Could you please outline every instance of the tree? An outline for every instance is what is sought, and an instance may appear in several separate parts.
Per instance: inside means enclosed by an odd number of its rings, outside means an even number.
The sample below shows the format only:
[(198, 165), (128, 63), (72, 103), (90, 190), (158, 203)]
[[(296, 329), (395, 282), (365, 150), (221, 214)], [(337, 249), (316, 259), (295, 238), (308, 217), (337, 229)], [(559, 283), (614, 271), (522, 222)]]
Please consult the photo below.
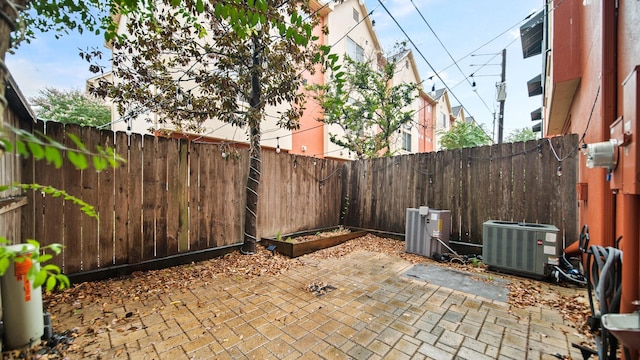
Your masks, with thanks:
[(528, 128), (517, 129), (510, 132), (506, 139), (507, 142), (522, 142), (530, 140), (534, 140), (537, 139), (536, 133), (534, 133), (532, 129), (527, 127)]
[[(261, 155), (261, 123), (265, 118), (265, 107), (284, 104), (289, 107), (281, 113), (278, 125), (287, 129), (298, 129), (306, 95), (301, 90), (301, 77), (305, 71), (314, 72), (313, 63), (322, 59), (329, 49), (316, 45), (312, 33), (319, 23), (317, 13), (311, 9), (307, 1), (258, 0), (243, 2), (187, 2), (180, 12), (174, 10), (168, 0), (159, 4), (152, 19), (133, 15), (126, 18), (127, 33), (113, 40), (113, 73), (117, 80), (113, 83), (102, 82), (91, 91), (97, 95), (110, 97), (119, 107), (126, 121), (132, 121), (142, 111), (152, 111), (160, 115), (161, 123), (169, 123), (179, 129), (201, 130), (203, 121), (217, 119), (245, 129), (249, 140), (250, 166), (246, 189), (246, 208), (243, 253), (254, 253), (256, 248), (258, 199)], [(195, 27), (192, 18), (199, 18), (201, 26)]]
[(78, 90), (60, 90), (53, 88), (46, 88), (43, 90), (39, 90), (39, 96), (29, 99), (32, 106), (36, 107), (35, 110), (38, 117), (67, 124), (74, 124), (97, 127), (98, 126), (109, 124), (111, 120), (111, 111), (104, 103), (104, 101), (94, 98), (87, 97)]
[(324, 85), (313, 85), (308, 88), (314, 92), (314, 97), (324, 109), (324, 117), (318, 120), (328, 124), (337, 124), (342, 128), (343, 134), (329, 133), (330, 141), (337, 145), (348, 149), (360, 158), (378, 157), (382, 150), (385, 156), (392, 155), (391, 144), (393, 136), (402, 126), (411, 122), (415, 111), (405, 109), (417, 96), (417, 83), (406, 83), (390, 86), (396, 70), (398, 58), (389, 58), (381, 70), (373, 69), (369, 62), (357, 62), (345, 55), (343, 65), (337, 65), (335, 61), (331, 67), (332, 72), (330, 81)]
[(491, 140), (482, 127), (472, 122), (456, 122), (449, 131), (439, 131), (439, 135), (441, 135), (440, 144), (444, 149), (453, 149), (471, 147), (486, 145), (490, 144)]

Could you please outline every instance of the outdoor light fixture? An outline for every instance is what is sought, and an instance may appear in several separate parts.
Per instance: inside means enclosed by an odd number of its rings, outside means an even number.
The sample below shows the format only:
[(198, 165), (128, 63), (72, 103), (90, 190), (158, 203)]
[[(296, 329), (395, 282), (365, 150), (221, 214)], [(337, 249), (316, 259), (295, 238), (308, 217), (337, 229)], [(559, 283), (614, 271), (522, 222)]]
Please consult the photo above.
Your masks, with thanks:
[(560, 166), (558, 166), (556, 174), (558, 176), (562, 176), (562, 167)]
[(280, 149), (279, 141), (279, 137), (276, 138), (277, 141), (276, 150), (275, 149), (276, 153), (278, 153), (279, 154), (281, 150)]
[(176, 94), (176, 99), (178, 102), (182, 102), (184, 99), (183, 92), (181, 88), (179, 87), (177, 87)]
[(477, 92), (477, 88), (475, 80), (472, 82), (472, 90), (475, 92)]
[(270, 244), (272, 245), (269, 245), (266, 249), (272, 253), (272, 256), (275, 255), (276, 245)]

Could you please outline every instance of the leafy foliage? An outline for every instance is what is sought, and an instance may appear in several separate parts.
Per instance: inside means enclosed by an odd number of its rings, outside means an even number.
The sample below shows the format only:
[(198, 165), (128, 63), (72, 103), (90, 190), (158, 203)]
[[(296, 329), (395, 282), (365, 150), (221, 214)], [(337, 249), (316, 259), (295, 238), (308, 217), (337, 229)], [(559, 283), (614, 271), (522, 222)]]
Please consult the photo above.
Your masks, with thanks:
[(0, 236), (0, 277), (4, 275), (10, 265), (12, 260), (16, 263), (21, 263), (27, 261), (32, 262), (26, 277), (33, 280), (33, 288), (37, 288), (43, 285), (48, 292), (52, 290), (57, 286), (61, 290), (70, 286), (69, 278), (61, 273), (60, 268), (53, 264), (43, 264), (51, 259), (54, 255), (46, 253), (47, 249), (51, 251), (56, 255), (62, 251), (62, 245), (55, 243), (42, 247), (36, 240), (27, 240), (27, 242), (35, 247), (35, 251), (31, 252), (27, 252), (27, 245), (23, 246), (21, 250), (13, 251), (4, 245), (9, 243), (8, 239)]
[(537, 138), (536, 133), (533, 132), (533, 131), (530, 127), (526, 127), (528, 128), (517, 129), (510, 132), (506, 139), (507, 142), (521, 142), (538, 139)]
[(486, 134), (484, 129), (476, 124), (471, 122), (456, 122), (449, 131), (440, 131), (438, 135), (441, 135), (440, 144), (444, 149), (452, 149), (473, 147), (491, 144), (491, 139)]
[[(117, 22), (118, 16), (133, 13), (152, 19), (155, 1), (149, 0), (32, 0), (15, 0), (16, 8), (26, 8), (27, 11), (21, 11), (19, 32), (14, 34), (13, 46), (18, 46), (22, 40), (29, 42), (36, 36), (36, 32), (55, 32), (57, 37), (75, 30), (80, 33), (89, 32), (97, 34), (103, 33), (107, 42), (117, 37)], [(180, 6), (180, 1), (174, 1), (176, 7)]]
[(60, 122), (66, 124), (74, 124), (97, 127), (98, 126), (109, 124), (111, 120), (111, 111), (102, 100), (85, 96), (78, 90), (60, 90), (50, 87), (39, 91), (39, 96), (30, 99), (31, 106), (35, 106), (36, 113), (39, 118)]
[[(76, 146), (76, 148), (70, 148), (60, 143), (41, 133), (34, 134), (26, 130), (5, 126), (4, 130), (0, 131), (0, 141), (4, 146), (6, 152), (11, 152), (15, 150), (17, 154), (26, 158), (32, 156), (37, 160), (45, 160), (48, 164), (53, 164), (56, 168), (60, 168), (65, 160), (64, 154), (66, 154), (66, 160), (72, 163), (77, 169), (84, 170), (88, 168), (90, 159), (96, 171), (101, 171), (109, 167), (116, 167), (120, 164), (126, 161), (116, 153), (113, 148), (96, 146), (95, 151), (89, 150), (76, 135), (69, 133), (65, 134)], [(9, 131), (16, 135), (14, 143), (10, 142), (8, 134), (4, 132)]]
[(70, 201), (79, 206), (80, 206), (82, 212), (88, 216), (93, 218), (98, 219), (98, 215), (95, 210), (93, 206), (76, 197), (69, 194), (66, 191), (55, 188), (51, 186), (38, 184), (29, 184), (15, 183), (11, 185), (0, 185), (0, 192), (8, 190), (14, 188), (19, 188), (25, 190), (29, 190), (38, 191), (44, 194), (49, 195), (53, 197), (60, 197), (66, 201)]
[(345, 55), (343, 64), (338, 64), (336, 57), (331, 58), (330, 70), (332, 75), (331, 81), (324, 85), (312, 85), (308, 88), (314, 92), (314, 97), (324, 109), (324, 118), (318, 120), (328, 124), (337, 124), (344, 130), (343, 134), (329, 133), (330, 141), (353, 152), (360, 158), (378, 157), (382, 150), (385, 156), (392, 155), (391, 145), (394, 135), (402, 126), (411, 122), (414, 111), (406, 109), (417, 96), (418, 85), (413, 83), (403, 83), (393, 86), (389, 85), (393, 79), (398, 64), (396, 59), (389, 59), (380, 70), (373, 68), (370, 62), (357, 62)]
[(305, 93), (300, 91), (303, 72), (315, 72), (314, 61), (321, 61), (328, 50), (315, 44), (314, 30), (319, 23), (319, 18), (306, 1), (252, 0), (245, 2), (209, 0), (181, 3), (180, 11), (176, 11), (173, 0), (157, 1), (153, 18), (131, 14), (126, 17), (127, 33), (114, 39), (113, 72), (116, 82), (102, 81), (91, 90), (96, 95), (111, 98), (118, 106), (126, 121), (138, 121), (141, 114), (151, 111), (159, 115), (160, 127), (169, 124), (172, 129), (198, 132), (203, 130), (203, 121), (215, 119), (246, 129), (250, 150), (249, 177), (247, 183), (247, 206), (243, 252), (255, 253), (257, 218), (258, 188), (260, 177), (260, 154), (261, 122), (266, 118), (265, 107), (283, 105), (276, 122), (282, 128), (297, 130), (305, 102)]
[[(302, 14), (314, 14), (304, 1), (257, 0), (246, 3), (216, 1), (185, 3), (184, 12), (176, 12), (169, 1), (159, 1), (153, 21), (137, 16), (131, 16), (126, 19), (128, 33), (114, 41), (113, 70), (117, 83), (102, 82), (93, 88), (92, 92), (101, 97), (110, 97), (120, 108), (126, 119), (134, 119), (148, 110), (160, 114), (161, 126), (169, 125), (180, 130), (202, 132), (202, 123), (209, 119), (216, 119), (236, 125), (253, 127), (263, 120), (265, 105), (292, 104), (279, 118), (279, 125), (288, 129), (296, 129), (303, 109), (304, 93), (298, 91), (301, 81), (301, 74), (307, 69), (313, 72), (312, 62), (320, 50), (311, 42), (313, 29), (317, 22), (315, 15), (306, 17)], [(201, 18), (201, 27), (195, 27), (187, 18)]]

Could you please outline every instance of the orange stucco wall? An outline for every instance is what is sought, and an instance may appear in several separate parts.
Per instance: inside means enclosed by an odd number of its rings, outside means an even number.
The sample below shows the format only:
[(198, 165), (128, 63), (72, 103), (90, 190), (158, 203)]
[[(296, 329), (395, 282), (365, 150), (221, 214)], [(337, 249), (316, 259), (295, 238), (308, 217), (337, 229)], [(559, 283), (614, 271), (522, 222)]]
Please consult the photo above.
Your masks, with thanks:
[[(612, 0), (594, 0), (584, 4), (582, 0), (566, 0), (565, 4), (558, 5), (557, 15), (564, 11), (566, 16), (575, 16), (581, 12), (579, 19), (582, 23), (580, 36), (568, 33), (564, 38), (561, 32), (554, 32), (552, 51), (561, 48), (572, 47), (571, 52), (565, 52), (565, 56), (577, 50), (572, 56), (580, 59), (580, 82), (573, 98), (567, 119), (563, 120), (569, 133), (585, 134), (584, 141), (588, 144), (610, 140), (610, 125), (624, 113), (623, 90), (622, 83), (640, 62), (640, 1), (620, 1), (618, 10)], [(580, 225), (589, 224), (592, 244), (613, 246), (616, 238), (622, 236), (621, 247), (624, 253), (621, 313), (636, 310), (631, 304), (632, 300), (640, 299), (640, 245), (640, 215), (640, 195), (612, 190), (605, 168), (587, 169), (584, 156), (581, 155), (578, 182), (587, 185), (587, 197), (578, 202)], [(575, 75), (575, 68), (566, 68), (561, 56), (553, 58), (554, 77), (567, 78)], [(620, 166), (613, 173), (615, 180), (623, 174)], [(640, 134), (633, 134), (632, 142), (640, 140)], [(626, 119), (637, 123), (637, 118)], [(632, 161), (638, 166), (639, 158)]]
[(433, 106), (423, 97), (421, 97), (421, 100), (419, 116), (419, 143), (418, 152), (430, 152), (434, 150), (434, 140), (433, 131), (434, 127), (433, 120)]
[[(324, 113), (321, 106), (312, 97), (310, 93), (307, 93), (306, 107), (300, 121), (300, 130), (293, 131), (291, 140), (292, 148), (290, 153), (295, 154), (299, 154), (321, 158), (325, 157), (324, 151), (325, 129), (322, 122), (317, 120), (322, 118)], [(313, 75), (308, 72), (303, 73), (303, 77), (311, 84), (324, 84), (324, 77), (318, 64)], [(322, 17), (320, 25), (314, 31), (314, 35), (319, 37), (318, 43), (325, 44), (325, 36), (320, 29), (325, 25), (326, 17)]]

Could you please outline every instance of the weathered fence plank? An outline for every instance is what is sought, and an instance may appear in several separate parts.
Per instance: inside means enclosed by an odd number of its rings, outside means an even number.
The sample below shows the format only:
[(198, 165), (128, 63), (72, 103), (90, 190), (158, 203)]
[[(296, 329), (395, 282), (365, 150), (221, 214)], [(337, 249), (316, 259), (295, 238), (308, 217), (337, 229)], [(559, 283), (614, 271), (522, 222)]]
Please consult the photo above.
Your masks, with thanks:
[[(100, 217), (98, 247), (99, 251), (98, 264), (99, 267), (106, 267), (114, 265), (114, 253), (115, 239), (114, 241), (115, 205), (114, 201), (115, 195), (115, 176), (116, 169), (109, 167), (98, 173), (97, 186), (97, 197), (96, 208)], [(108, 147), (113, 148), (114, 144), (114, 133), (110, 131), (104, 131), (99, 134), (99, 145), (104, 148)]]
[(115, 176), (114, 187), (115, 185), (114, 204), (115, 229), (114, 256), (114, 265), (120, 265), (129, 263), (129, 251), (128, 238), (130, 225), (130, 220), (129, 216), (130, 210), (130, 201), (129, 180), (130, 182), (129, 169), (131, 162), (129, 159), (129, 137), (123, 132), (116, 132), (115, 152), (128, 161), (114, 169)]
[[(64, 265), (65, 260), (69, 257), (67, 246), (70, 240), (65, 233), (65, 211), (61, 210), (70, 207), (74, 207), (77, 209), (78, 206), (69, 201), (65, 201), (58, 197), (57, 198), (47, 195), (44, 196), (38, 192), (29, 191), (29, 193), (36, 195), (37, 217), (36, 226), (36, 238), (43, 246), (53, 243), (59, 243), (65, 246), (62, 255), (53, 258), (52, 263), (66, 269)], [(40, 183), (44, 185), (49, 185), (57, 189), (64, 189), (69, 190), (65, 183), (65, 174), (56, 170), (53, 164), (48, 164), (44, 161), (35, 161), (36, 173), (42, 173), (44, 180)], [(64, 127), (60, 124), (49, 122), (46, 131), (48, 136), (52, 139), (64, 144)], [(80, 221), (79, 218), (74, 221)]]
[(129, 209), (128, 220), (128, 239), (127, 243), (128, 247), (128, 259), (130, 264), (135, 264), (143, 260), (142, 210), (143, 176), (143, 151), (142, 136), (135, 134), (129, 137), (130, 142), (128, 162), (129, 167), (128, 198)]

